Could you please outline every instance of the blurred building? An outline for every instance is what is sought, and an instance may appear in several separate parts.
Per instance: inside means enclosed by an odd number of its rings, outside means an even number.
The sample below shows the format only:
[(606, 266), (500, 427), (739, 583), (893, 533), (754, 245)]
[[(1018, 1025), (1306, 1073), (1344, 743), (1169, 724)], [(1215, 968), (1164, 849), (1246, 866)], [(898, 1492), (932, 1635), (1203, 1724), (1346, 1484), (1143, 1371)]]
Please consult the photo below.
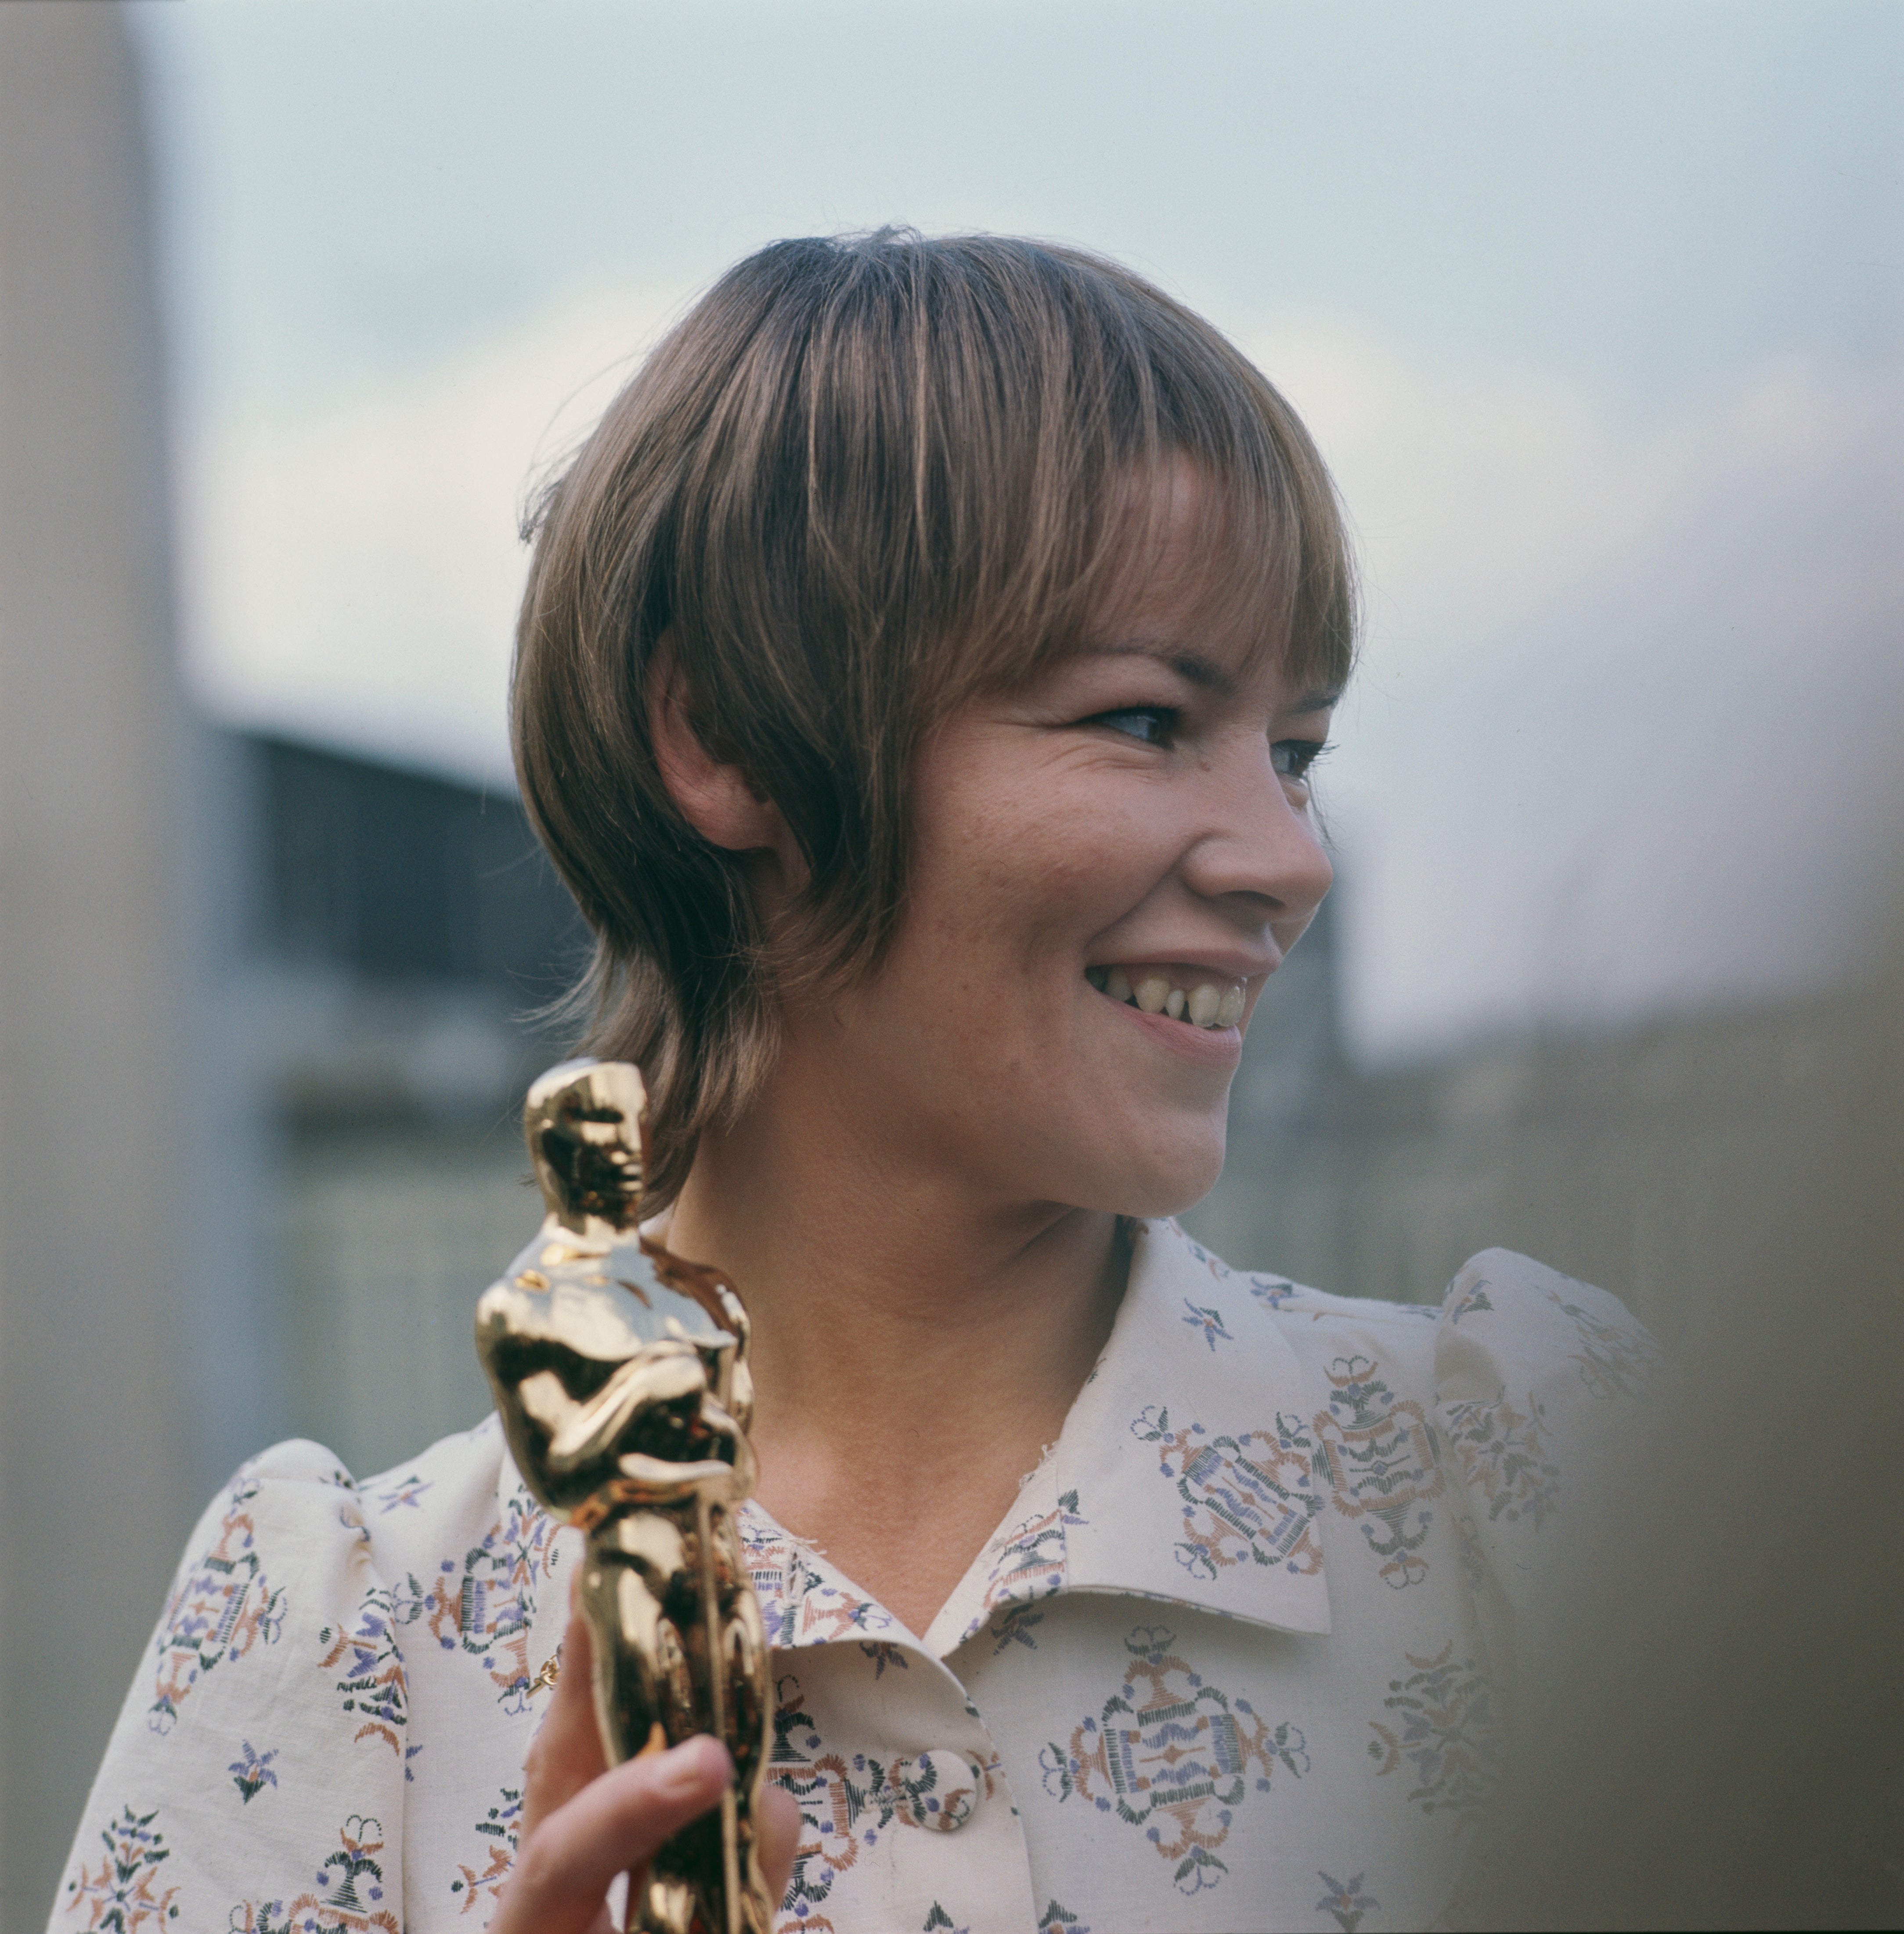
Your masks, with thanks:
[(1753, 1204), (1751, 1226), (1782, 1214), (1796, 1227), (1812, 1214), (1791, 1154), (1794, 1146), (1827, 1145), (1860, 1110), (1874, 1116), (1889, 1106), (1855, 996), (1833, 987), (1766, 1003), (1659, 1016), (1625, 1029), (1504, 1033), (1411, 1062), (1360, 1068), (1341, 1050), (1333, 925), (1321, 918), (1264, 991), (1233, 1096), (1229, 1160), (1216, 1191), (1184, 1220), (1216, 1253), (1336, 1292), (1413, 1302), (1435, 1300), (1468, 1256), (1494, 1245), (1517, 1249), (1613, 1291), (1669, 1345), (1684, 1336), (1693, 1309), (1741, 1264), (1742, 1201)]
[(268, 1435), (316, 1436), (360, 1474), (381, 1469), (444, 1433), (479, 1420), (489, 1402), (470, 1342), (473, 1300), (527, 1240), (539, 1215), (517, 1121), (526, 1083), (562, 1050), (535, 1016), (565, 990), (587, 953), (586, 931), (511, 796), (276, 739), (232, 735), (224, 747), (233, 803), (249, 830), (241, 873), (247, 935), (233, 1009), (270, 1154), (261, 1201), (263, 1297), (269, 1304), (276, 1411)]

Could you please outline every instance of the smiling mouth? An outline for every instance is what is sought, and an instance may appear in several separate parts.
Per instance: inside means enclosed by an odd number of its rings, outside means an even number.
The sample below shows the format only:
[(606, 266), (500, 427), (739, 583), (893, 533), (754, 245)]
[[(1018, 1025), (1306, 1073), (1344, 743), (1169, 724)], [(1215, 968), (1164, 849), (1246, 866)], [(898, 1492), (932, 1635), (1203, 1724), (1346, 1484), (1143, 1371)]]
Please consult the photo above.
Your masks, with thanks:
[(1241, 978), (1212, 975), (1206, 971), (1149, 965), (1130, 970), (1122, 966), (1086, 968), (1086, 978), (1094, 988), (1115, 1001), (1209, 1031), (1233, 1028), (1241, 1021), (1246, 1003), (1246, 982)]

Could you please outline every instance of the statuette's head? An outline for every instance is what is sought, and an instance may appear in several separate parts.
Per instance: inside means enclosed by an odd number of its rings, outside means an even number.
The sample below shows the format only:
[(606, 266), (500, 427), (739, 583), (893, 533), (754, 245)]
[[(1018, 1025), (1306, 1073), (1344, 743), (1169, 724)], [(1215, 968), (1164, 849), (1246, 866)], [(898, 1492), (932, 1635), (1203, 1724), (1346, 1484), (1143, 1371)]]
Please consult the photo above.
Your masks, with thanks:
[(646, 1095), (637, 1069), (627, 1063), (577, 1059), (550, 1068), (530, 1087), (525, 1104), (523, 1129), (548, 1212), (571, 1230), (586, 1234), (592, 1222), (619, 1233), (631, 1231), (638, 1220), (646, 1164)]

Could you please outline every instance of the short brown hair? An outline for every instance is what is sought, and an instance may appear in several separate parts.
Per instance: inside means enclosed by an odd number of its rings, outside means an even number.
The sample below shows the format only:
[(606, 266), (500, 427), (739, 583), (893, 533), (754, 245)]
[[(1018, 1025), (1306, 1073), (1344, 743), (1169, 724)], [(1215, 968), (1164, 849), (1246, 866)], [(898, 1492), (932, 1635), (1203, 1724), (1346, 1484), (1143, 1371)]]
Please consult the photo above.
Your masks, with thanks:
[[(1081, 251), (1013, 238), (886, 231), (776, 243), (730, 269), (659, 344), (536, 508), (534, 556), (519, 625), (511, 710), (516, 764), (527, 810), (597, 937), (593, 965), (576, 996), (592, 1051), (639, 1063), (651, 1094), (651, 1205), (673, 1199), (703, 1128), (735, 1117), (772, 1062), (779, 993), (794, 983), (842, 985), (878, 966), (904, 905), (911, 758), (923, 733), (968, 694), (1025, 679), (1078, 643), (1094, 611), (1130, 567), (1131, 480), (1183, 459), (1211, 480), (1212, 583), (1247, 610), (1305, 682), (1339, 685), (1353, 658), (1355, 596), (1345, 532), (1326, 468), (1294, 411), (1220, 333), (1130, 270)], [(663, 785), (649, 734), (647, 667), (664, 634), (677, 656), (691, 721), (709, 749), (780, 807), (811, 869), (794, 932), (766, 947), (739, 859), (690, 828)]]

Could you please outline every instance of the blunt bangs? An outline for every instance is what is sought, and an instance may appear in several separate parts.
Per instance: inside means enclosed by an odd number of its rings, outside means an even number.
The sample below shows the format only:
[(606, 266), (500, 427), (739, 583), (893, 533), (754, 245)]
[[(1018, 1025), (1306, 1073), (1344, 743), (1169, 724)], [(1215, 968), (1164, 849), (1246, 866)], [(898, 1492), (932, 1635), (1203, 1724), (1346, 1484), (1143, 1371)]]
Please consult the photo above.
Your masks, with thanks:
[[(1305, 685), (1340, 686), (1352, 666), (1356, 612), (1351, 558), (1332, 483), (1305, 429), (1281, 396), (1218, 331), (1126, 269), (1083, 252), (1000, 236), (930, 237), (893, 230), (776, 243), (728, 270), (655, 351), (536, 509), (534, 556), (519, 626), (511, 722), (523, 800), (598, 938), (593, 966), (573, 999), (590, 1050), (639, 1062), (650, 1093), (655, 1204), (678, 1192), (700, 1132), (737, 1115), (771, 1064), (781, 1000), (876, 971), (904, 905), (911, 759), (923, 734), (975, 691), (1023, 682), (1084, 641), (1092, 622), (1181, 530), (1173, 480), (1190, 474), (1193, 544), (1213, 615), (1242, 624)], [(782, 811), (812, 869), (791, 930), (765, 941), (737, 857), (711, 846), (682, 821), (662, 785), (647, 731), (648, 667), (664, 637), (676, 655), (696, 732)]]

